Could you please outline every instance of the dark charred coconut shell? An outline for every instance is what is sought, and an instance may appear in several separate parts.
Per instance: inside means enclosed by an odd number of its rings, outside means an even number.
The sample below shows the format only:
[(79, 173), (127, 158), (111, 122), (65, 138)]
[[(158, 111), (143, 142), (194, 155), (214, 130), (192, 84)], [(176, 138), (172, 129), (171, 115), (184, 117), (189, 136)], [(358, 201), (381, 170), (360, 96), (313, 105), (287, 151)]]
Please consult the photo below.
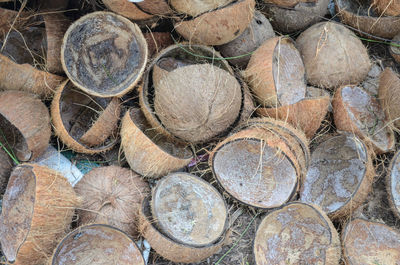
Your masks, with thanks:
[(177, 12), (186, 14), (195, 17), (199, 15), (208, 11), (216, 9), (224, 6), (234, 1), (235, 0), (179, 0), (169, 0), (169, 3)]
[(383, 110), (384, 110), (387, 118), (391, 125), (393, 125), (397, 128), (400, 128), (400, 105), (397, 103), (400, 98), (400, 78), (391, 68), (387, 68), (381, 73), (379, 81), (378, 98)]
[(13, 167), (12, 161), (8, 153), (4, 150), (2, 146), (0, 146), (0, 195), (1, 197), (4, 193), (5, 188), (11, 173), (11, 171)]
[(68, 29), (64, 37), (61, 53), (61, 58), (64, 70), (71, 81), (78, 87), (87, 93), (95, 96), (102, 97), (121, 96), (133, 89), (141, 77), (147, 62), (147, 44), (138, 26), (127, 19), (123, 17), (110, 12), (95, 12), (84, 16), (73, 23)]
[(400, 220), (400, 163), (399, 156), (400, 152), (398, 150), (394, 156), (389, 166), (389, 170), (386, 176), (386, 190), (387, 188), (389, 202), (391, 206), (393, 214), (394, 213)]

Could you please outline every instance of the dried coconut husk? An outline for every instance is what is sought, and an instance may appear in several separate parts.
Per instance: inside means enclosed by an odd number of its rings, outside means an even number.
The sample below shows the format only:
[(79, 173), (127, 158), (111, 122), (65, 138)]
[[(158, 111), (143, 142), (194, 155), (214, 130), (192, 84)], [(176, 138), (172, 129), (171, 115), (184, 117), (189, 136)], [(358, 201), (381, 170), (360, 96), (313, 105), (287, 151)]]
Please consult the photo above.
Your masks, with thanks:
[(142, 200), (149, 194), (150, 190), (148, 185), (139, 175), (128, 169), (117, 166), (109, 166), (107, 167), (100, 167), (92, 169), (89, 173), (85, 174), (81, 180), (75, 185), (74, 189), (78, 196), (82, 197), (82, 204), (80, 208), (77, 212), (79, 218), (78, 223), (79, 226), (93, 223), (98, 223), (107, 224), (120, 229), (131, 236), (138, 237), (138, 215)]
[(314, 3), (319, 1), (317, 0), (264, 0), (265, 3), (268, 3), (277, 5), (283, 7), (293, 7), (300, 3)]
[(371, 4), (377, 12), (378, 14), (386, 16), (399, 16), (400, 14), (400, 1), (398, 0), (373, 0)]
[(60, 173), (43, 166), (35, 164), (20, 164), (12, 171), (5, 195), (3, 196), (2, 214), (0, 218), (0, 240), (3, 252), (8, 261), (14, 264), (43, 264), (46, 259), (50, 256), (57, 243), (64, 235), (68, 229), (73, 217), (75, 207), (78, 207), (80, 202), (69, 182)]
[(339, 0), (338, 0), (335, 0), (335, 4), (337, 13), (341, 20), (341, 22), (355, 28), (355, 30), (359, 30), (359, 33), (367, 36), (371, 38), (375, 36), (383, 38), (392, 38), (399, 32), (400, 24), (400, 19), (397, 17), (385, 16), (381, 16), (374, 14), (373, 9), (370, 4), (370, 1)]
[(99, 97), (106, 97), (121, 96), (132, 90), (141, 77), (147, 62), (148, 52), (146, 41), (138, 26), (127, 19), (123, 17), (110, 12), (95, 12), (84, 16), (77, 20), (70, 26), (65, 34), (61, 50), (61, 61), (66, 74), (73, 83), (82, 90), (89, 94)]
[(149, 243), (156, 253), (168, 260), (175, 262), (190, 263), (199, 262), (211, 256), (219, 251), (226, 243), (227, 235), (225, 234), (216, 242), (206, 246), (198, 247), (188, 246), (174, 241), (162, 233), (154, 224), (156, 222), (151, 215), (151, 210), (149, 198), (144, 198), (140, 212), (140, 220), (139, 224), (141, 234)]
[(399, 264), (400, 258), (400, 231), (381, 223), (368, 221), (360, 218), (358, 218), (348, 222), (344, 228), (341, 236), (344, 262), (346, 265), (355, 264)]
[(91, 224), (89, 225), (81, 226), (71, 232), (62, 239), (55, 250), (53, 255), (47, 264), (54, 265), (73, 264), (77, 265), (100, 264), (136, 265), (146, 265), (145, 261), (140, 250), (134, 241), (124, 232), (114, 227), (103, 224)]
[(380, 75), (378, 92), (379, 101), (382, 107), (385, 112), (387, 118), (396, 128), (400, 129), (400, 107), (399, 103), (400, 95), (400, 79), (398, 75), (390, 68), (386, 68)]
[(3, 38), (10, 30), (12, 25), (14, 30), (18, 30), (19, 31), (25, 28), (28, 24), (32, 23), (32, 12), (26, 11), (22, 11), (18, 16), (18, 11), (16, 11), (4, 8), (0, 8), (0, 38)]
[(210, 184), (202, 179), (190, 174), (178, 172), (172, 173), (160, 180), (152, 192), (152, 199), (151, 203), (152, 215), (161, 231), (174, 241), (188, 246), (199, 247), (207, 246), (219, 240), (226, 230), (228, 212), (225, 202), (220, 193)]
[(352, 132), (365, 142), (367, 146), (373, 148), (376, 154), (385, 153), (392, 150), (395, 143), (394, 134), (392, 130), (388, 125), (385, 114), (378, 101), (378, 100), (360, 87), (356, 86), (345, 86), (338, 89), (337, 90), (332, 101), (334, 120), (337, 130)]
[(400, 63), (400, 31), (393, 39), (389, 48), (390, 53), (395, 60), (396, 62)]
[(319, 207), (299, 202), (293, 202), (267, 214), (259, 226), (257, 230), (253, 248), (256, 265), (269, 264), (318, 264), (335, 265), (339, 264), (341, 253), (339, 236), (335, 228), (329, 218)]
[(223, 7), (234, 1), (235, 0), (169, 0), (169, 3), (177, 12), (186, 14), (195, 17), (199, 15), (208, 11)]
[(347, 217), (364, 202), (372, 188), (375, 172), (372, 162), (371, 155), (364, 143), (354, 135), (348, 134), (343, 134), (334, 136), (328, 138), (317, 146), (312, 153), (310, 166), (300, 191), (300, 201), (307, 203), (311, 203), (317, 205), (332, 219), (344, 218)]
[(50, 116), (47, 107), (42, 103), (40, 99), (29, 93), (19, 91), (7, 90), (9, 91), (0, 92), (0, 128), (1, 132), (0, 137), (0, 141), (11, 153), (15, 154), (16, 159), (23, 161), (33, 160), (42, 154), (47, 148), (51, 135)]
[(143, 33), (144, 37), (146, 40), (148, 48), (148, 58), (150, 58), (157, 54), (163, 49), (173, 44), (173, 41), (169, 32), (150, 32), (146, 33)]
[(322, 22), (312, 26), (300, 34), (296, 41), (297, 46), (302, 56), (306, 70), (308, 83), (321, 88), (333, 89), (342, 85), (352, 84), (356, 84), (364, 80), (368, 73), (371, 67), (371, 63), (366, 49), (360, 39), (351, 31), (341, 24), (332, 22)]
[(55, 132), (66, 145), (76, 152), (91, 154), (103, 152), (112, 148), (117, 143), (116, 131), (121, 109), (119, 98), (101, 98), (89, 95), (79, 90), (68, 80), (59, 87), (53, 99), (51, 106), (51, 114)]
[(173, 11), (169, 5), (170, 3), (171, 5), (171, 1), (165, 0), (144, 0), (142, 1), (134, 3), (137, 7), (147, 13), (153, 14), (159, 16), (164, 16), (173, 13)]
[(175, 23), (174, 26), (176, 31), (191, 43), (195, 43), (207, 45), (221, 45), (231, 41), (237, 37), (250, 25), (255, 9), (255, 0), (238, 0), (220, 8), (202, 14), (194, 18), (188, 19), (175, 19)]
[(388, 169), (388, 173), (386, 175), (386, 187), (388, 195), (388, 200), (391, 207), (393, 213), (400, 219), (400, 162), (399, 157), (400, 151), (398, 151), (393, 157)]
[(122, 0), (102, 0), (103, 4), (109, 9), (114, 12), (132, 20), (139, 23), (143, 23), (145, 24), (152, 20), (154, 17), (154, 15), (143, 11), (134, 3), (128, 1)]
[(140, 109), (133, 108), (127, 112), (122, 120), (121, 135), (121, 144), (127, 161), (131, 168), (131, 169), (145, 177), (152, 178), (158, 178), (164, 176), (170, 172), (175, 171), (189, 164), (193, 157), (192, 153), (187, 147), (174, 144), (166, 139), (163, 135), (159, 134), (150, 127)]
[(267, 40), (253, 53), (246, 69), (243, 73), (248, 82), (256, 100), (263, 106), (280, 106), (289, 105), (299, 101), (305, 97), (306, 91), (305, 68), (299, 52), (290, 38), (284, 37), (275, 37)]
[(291, 105), (283, 106), (276, 108), (257, 108), (257, 114), (261, 116), (271, 117), (277, 119), (287, 122), (305, 133), (308, 139), (312, 139), (325, 117), (328, 111), (330, 103), (330, 96), (328, 92), (314, 87), (308, 87), (306, 93), (306, 98), (299, 101)]
[[(10, 176), (13, 165), (12, 161), (10, 157), (2, 147), (0, 145), (0, 197), (3, 195), (6, 187), (6, 185)], [(2, 142), (1, 139), (0, 142)]]

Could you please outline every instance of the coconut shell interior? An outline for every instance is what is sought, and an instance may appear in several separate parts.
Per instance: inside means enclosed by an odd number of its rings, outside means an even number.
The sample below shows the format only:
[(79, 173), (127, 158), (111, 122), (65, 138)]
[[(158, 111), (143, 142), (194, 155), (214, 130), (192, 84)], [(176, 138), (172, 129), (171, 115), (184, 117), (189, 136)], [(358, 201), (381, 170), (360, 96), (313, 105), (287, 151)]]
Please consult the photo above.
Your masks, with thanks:
[(36, 181), (30, 167), (17, 167), (12, 173), (7, 188), (6, 192), (3, 198), (2, 213), (0, 220), (0, 241), (2, 248), (2, 250), (8, 261), (12, 262), (16, 260), (19, 249), (25, 241), (30, 231), (36, 194)]
[(397, 152), (393, 158), (393, 159), (390, 166), (390, 173), (387, 174), (387, 189), (389, 200), (390, 203), (392, 207), (392, 211), (400, 218), (400, 159), (399, 152)]
[(343, 256), (347, 264), (399, 264), (400, 258), (400, 232), (384, 224), (380, 223), (372, 222), (361, 219), (354, 219), (347, 224), (342, 233)]
[(340, 254), (340, 245), (338, 235), (333, 225), (326, 215), (321, 211), (310, 205), (301, 203), (290, 203), (282, 208), (269, 213), (262, 221), (257, 230), (254, 245), (254, 250), (255, 260), (257, 265), (270, 264), (339, 264)]
[(108, 225), (94, 224), (80, 227), (71, 232), (60, 242), (55, 251), (52, 258), (51, 265), (76, 264), (76, 265), (99, 264), (108, 264), (111, 262), (114, 264), (144, 265), (145, 263), (143, 256), (133, 240), (120, 230)]
[(152, 205), (153, 216), (162, 231), (175, 241), (187, 245), (198, 247), (210, 245), (218, 240), (225, 231), (227, 219), (227, 209), (224, 201), (222, 197), (215, 188), (203, 180), (192, 175), (184, 173), (174, 173), (160, 180), (153, 192)]

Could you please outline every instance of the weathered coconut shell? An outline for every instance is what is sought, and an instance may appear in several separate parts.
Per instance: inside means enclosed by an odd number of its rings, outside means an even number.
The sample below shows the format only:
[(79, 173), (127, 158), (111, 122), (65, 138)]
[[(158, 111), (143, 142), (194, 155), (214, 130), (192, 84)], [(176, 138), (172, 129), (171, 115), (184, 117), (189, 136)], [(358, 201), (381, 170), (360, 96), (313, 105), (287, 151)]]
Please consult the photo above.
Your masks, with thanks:
[(117, 139), (115, 132), (120, 115), (120, 100), (117, 98), (100, 98), (88, 95), (75, 87), (72, 83), (67, 80), (59, 87), (53, 99), (51, 107), (52, 122), (54, 126), (55, 132), (65, 144), (73, 150), (77, 152), (92, 154), (106, 151), (113, 147), (116, 143)]
[(339, 236), (335, 228), (332, 223), (324, 212), (316, 206), (298, 202), (294, 202), (286, 205), (281, 208), (271, 212), (265, 216), (257, 230), (253, 248), (256, 265), (271, 264), (320, 264), (335, 265), (339, 264), (341, 253)]
[(211, 10), (215, 9), (220, 8), (234, 1), (235, 0), (169, 0), (169, 4), (177, 11), (181, 13), (187, 14), (194, 17)]
[(396, 128), (400, 128), (400, 105), (398, 104), (400, 97), (400, 79), (398, 75), (390, 68), (385, 68), (385, 70), (381, 73), (379, 81), (379, 85), (378, 94), (379, 100), (389, 122), (393, 124)]
[(400, 217), (400, 162), (399, 157), (400, 151), (398, 151), (394, 156), (389, 166), (389, 170), (387, 174), (386, 175), (386, 190), (387, 188), (389, 202), (391, 206), (392, 211), (399, 219)]
[(148, 241), (152, 248), (158, 254), (167, 259), (174, 262), (192, 263), (199, 262), (211, 256), (220, 250), (225, 243), (226, 238), (224, 234), (217, 242), (206, 246), (198, 247), (188, 246), (175, 242), (171, 239), (159, 231), (159, 229), (153, 224), (157, 221), (152, 218), (150, 204), (148, 198), (144, 199), (140, 213), (140, 231), (143, 237)]
[(351, 31), (344, 26), (340, 24), (332, 22), (322, 22), (312, 26), (299, 35), (296, 41), (297, 46), (302, 56), (306, 70), (308, 83), (318, 87), (333, 89), (342, 85), (356, 84), (364, 80), (368, 73), (371, 67), (371, 63), (366, 49), (359, 38)]
[(289, 1), (292, 2), (299, 2), (295, 6), (291, 8), (287, 8), (287, 7), (268, 4), (265, 5), (262, 11), (267, 16), (265, 17), (269, 18), (274, 29), (280, 32), (289, 33), (300, 31), (320, 21), (325, 15), (328, 11), (329, 0), (318, 0), (313, 3), (307, 3), (304, 1)]
[(174, 43), (169, 32), (149, 32), (147, 33), (143, 33), (143, 35), (146, 40), (148, 48), (148, 58), (150, 58), (154, 55), (160, 52), (162, 49), (166, 48)]
[(335, 219), (347, 216), (362, 204), (371, 190), (375, 173), (370, 153), (364, 143), (355, 136), (350, 134), (340, 134), (342, 135), (333, 136), (318, 145), (314, 150), (311, 157), (310, 167), (304, 180), (300, 192), (300, 201), (317, 205), (331, 218)]
[(144, 265), (146, 264), (141, 252), (133, 240), (126, 234), (122, 231), (112, 226), (101, 224), (92, 224), (79, 227), (64, 237), (57, 247), (48, 265), (54, 265), (73, 264), (77, 265), (98, 264), (107, 264), (111, 262), (114, 264), (123, 265)]
[(359, 33), (366, 35), (370, 38), (374, 36), (385, 38), (392, 38), (399, 32), (400, 24), (400, 20), (398, 17), (384, 16), (375, 15), (371, 6), (371, 1), (338, 0), (335, 0), (335, 4), (338, 16), (340, 17), (342, 23), (346, 24), (352, 27), (356, 30), (359, 30)]
[(79, 201), (72, 187), (66, 179), (57, 172), (46, 167), (35, 164), (20, 164), (12, 171), (5, 195), (3, 196), (2, 214), (0, 218), (0, 240), (3, 252), (8, 261), (23, 265), (28, 264), (43, 264), (51, 254), (57, 243), (57, 240), (62, 238), (72, 221), (75, 207), (79, 206)]
[(107, 8), (116, 13), (133, 20), (137, 22), (145, 21), (145, 22), (154, 18), (154, 15), (143, 11), (134, 3), (128, 1), (122, 0), (102, 0), (103, 3)]
[(0, 8), (0, 38), (3, 38), (9, 31), (12, 25), (14, 30), (18, 30), (19, 31), (27, 27), (27, 25), (31, 24), (33, 22), (32, 18), (35, 16), (32, 16), (32, 12), (28, 11), (23, 11), (19, 13), (18, 11), (8, 9), (4, 8)]
[(399, 30), (399, 34), (396, 35), (393, 39), (391, 43), (392, 44), (389, 48), (390, 53), (395, 60), (396, 62), (400, 63), (400, 32)]
[(283, 7), (293, 7), (300, 3), (314, 3), (318, 1), (319, 0), (264, 0), (265, 3), (268, 3), (277, 5)]
[(145, 12), (159, 16), (162, 16), (167, 15), (173, 13), (173, 11), (169, 5), (171, 1), (165, 0), (142, 0), (144, 1), (137, 2), (135, 3), (137, 7)]
[(400, 260), (400, 232), (384, 224), (357, 218), (348, 222), (344, 228), (341, 235), (344, 261), (346, 265), (355, 264), (389, 264), (398, 265)]
[(255, 8), (255, 0), (238, 0), (222, 8), (211, 11), (191, 19), (175, 19), (175, 30), (187, 40), (191, 43), (195, 43), (207, 45), (221, 45), (230, 42), (241, 34), (249, 25), (253, 16)]
[(76, 184), (74, 188), (78, 196), (82, 197), (82, 206), (77, 212), (79, 217), (78, 221), (79, 225), (83, 225), (93, 223), (102, 223), (110, 225), (120, 229), (129, 235), (137, 237), (138, 233), (137, 228), (138, 215), (142, 200), (149, 194), (150, 190), (148, 184), (138, 175), (129, 169), (116, 166), (110, 166), (95, 168), (88, 173), (84, 175), (82, 179)]
[[(241, 35), (230, 42), (218, 47), (218, 49), (225, 58), (230, 58), (239, 57), (241, 58), (229, 59), (229, 63), (241, 68), (245, 68), (247, 64), (250, 59), (250, 54), (249, 54), (257, 49), (264, 42), (268, 39), (275, 37), (274, 31), (268, 19), (259, 11), (255, 11), (254, 16), (249, 26)], [(249, 55), (243, 56), (248, 53)]]
[(66, 74), (75, 85), (87, 93), (95, 96), (102, 97), (121, 96), (133, 89), (141, 77), (147, 62), (148, 53), (146, 41), (138, 26), (127, 19), (123, 17), (110, 12), (95, 12), (84, 16), (73, 23), (68, 29), (64, 37), (61, 53), (62, 64)]
[(0, 142), (11, 152), (15, 154), (16, 158), (21, 161), (27, 161), (35, 159), (43, 153), (47, 147), (51, 136), (50, 117), (48, 110), (41, 100), (29, 93), (19, 91), (7, 90), (9, 91), (0, 92), (0, 129), (2, 133), (0, 138)]
[(211, 185), (202, 179), (190, 174), (189, 173), (173, 173), (161, 179), (157, 184), (152, 193), (152, 200), (151, 204), (152, 210), (152, 214), (161, 230), (171, 239), (182, 244), (197, 247), (203, 247), (211, 244), (219, 240), (226, 228), (228, 212), (224, 200), (217, 190)]
[(387, 124), (387, 120), (384, 112), (376, 98), (371, 95), (358, 86), (345, 86), (340, 88), (336, 91), (332, 102), (335, 126), (339, 130), (352, 132), (365, 142), (368, 147), (372, 147), (377, 154), (391, 151), (394, 146), (394, 134), (391, 128)]
[(400, 14), (400, 1), (398, 0), (373, 0), (371, 5), (373, 6), (378, 13), (378, 14), (386, 16), (399, 16)]
[(305, 70), (303, 62), (299, 52), (291, 39), (284, 37), (275, 37), (267, 40), (253, 53), (246, 69), (244, 72), (244, 76), (248, 81), (257, 101), (263, 106), (278, 106), (289, 105), (299, 101), (305, 97), (306, 89)]
[[(12, 161), (9, 155), (5, 152), (1, 146), (0, 147), (0, 196), (2, 196), (6, 187), (6, 185), (10, 176), (13, 165)], [(0, 142), (2, 142), (1, 139)]]
[(132, 109), (127, 111), (122, 121), (121, 136), (121, 144), (125, 154), (126, 159), (132, 170), (146, 177), (153, 178), (157, 178), (164, 176), (170, 172), (175, 171), (189, 164), (193, 157), (191, 151), (184, 146), (177, 145), (169, 141), (163, 136), (159, 134), (149, 126), (142, 112), (138, 109)]

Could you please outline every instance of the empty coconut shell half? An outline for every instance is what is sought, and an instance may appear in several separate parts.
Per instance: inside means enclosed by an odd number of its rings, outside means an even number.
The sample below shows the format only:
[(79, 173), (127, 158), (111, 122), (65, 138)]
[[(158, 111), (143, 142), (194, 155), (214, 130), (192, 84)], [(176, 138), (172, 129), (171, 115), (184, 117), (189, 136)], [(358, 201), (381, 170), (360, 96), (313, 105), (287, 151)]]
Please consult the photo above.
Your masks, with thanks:
[(3, 148), (6, 148), (18, 161), (27, 161), (32, 160), (38, 157), (46, 150), (51, 136), (50, 116), (47, 108), (42, 101), (32, 94), (20, 91), (9, 90), (0, 93), (0, 142)]
[(335, 93), (332, 103), (333, 108), (334, 120), (337, 129), (353, 133), (366, 143), (368, 147), (372, 147), (377, 154), (384, 153), (392, 150), (394, 146), (395, 142), (393, 130), (389, 126), (384, 112), (376, 98), (358, 86), (345, 86), (338, 89)]
[(208, 11), (222, 7), (234, 1), (235, 0), (169, 0), (169, 3), (177, 12), (186, 14), (195, 17), (199, 15)]
[(393, 38), (393, 39), (389, 48), (390, 53), (395, 60), (396, 62), (400, 63), (400, 33)]
[(400, 106), (397, 101), (400, 99), (400, 77), (390, 68), (385, 68), (385, 70), (381, 73), (379, 81), (378, 97), (382, 107), (385, 112), (387, 118), (391, 124), (395, 127), (399, 129), (400, 127)]
[(142, 200), (149, 194), (150, 190), (148, 185), (139, 175), (128, 169), (117, 166), (110, 166), (106, 167), (100, 167), (92, 169), (89, 173), (85, 174), (81, 180), (76, 184), (74, 188), (78, 196), (82, 197), (82, 204), (78, 212), (78, 225), (82, 225), (94, 223), (101, 223), (110, 225), (120, 229), (131, 236), (138, 237), (138, 215)]
[(132, 90), (141, 77), (147, 62), (148, 52), (146, 41), (138, 26), (127, 19), (123, 17), (110, 12), (95, 12), (84, 16), (74, 22), (68, 29), (64, 37), (61, 52), (61, 60), (65, 72), (74, 85), (89, 94), (100, 97), (104, 97), (121, 96)]
[(262, 44), (252, 55), (246, 69), (243, 73), (248, 82), (256, 100), (263, 106), (271, 106), (275, 107), (289, 105), (299, 101), (305, 97), (306, 91), (305, 68), (300, 54), (291, 39), (286, 37), (277, 37), (269, 39)]
[(176, 144), (170, 141), (150, 127), (140, 109), (133, 109), (127, 111), (122, 121), (121, 134), (121, 144), (124, 151), (125, 157), (131, 169), (145, 177), (154, 178), (158, 178), (164, 176), (169, 173), (177, 170), (189, 164), (193, 157), (192, 152), (187, 147)]
[[(183, 244), (176, 242), (166, 235), (155, 225), (158, 222), (152, 216), (149, 198), (145, 198), (142, 205), (140, 213), (140, 231), (142, 235), (149, 243), (154, 250), (161, 256), (173, 262), (192, 263), (199, 262), (206, 259), (219, 251), (225, 243), (226, 239), (225, 234), (217, 241), (209, 245), (196, 247)], [(177, 193), (176, 196), (180, 196)]]
[(67, 80), (59, 87), (52, 101), (51, 110), (52, 120), (56, 134), (68, 147), (77, 152), (91, 154), (107, 151), (115, 145), (117, 141), (117, 137), (116, 132), (121, 110), (120, 102), (119, 98), (102, 98), (89, 95), (75, 87), (71, 82)]
[[(250, 24), (255, 10), (255, 0), (238, 0), (216, 9), (201, 14), (193, 18), (181, 18), (175, 19), (174, 26), (176, 31), (187, 40), (191, 43), (210, 45), (221, 45), (230, 42), (241, 34)], [(188, 2), (178, 0), (175, 2)], [(195, 1), (199, 3), (205, 1)]]
[(22, 265), (29, 264), (43, 264), (51, 254), (57, 243), (57, 240), (62, 238), (69, 227), (73, 217), (75, 208), (79, 206), (79, 200), (70, 184), (60, 173), (43, 166), (35, 164), (20, 164), (12, 171), (5, 195), (3, 196), (2, 214), (0, 218), (0, 240), (3, 253), (9, 262)]
[(344, 228), (341, 235), (343, 252), (344, 263), (347, 265), (360, 264), (389, 264), (398, 265), (400, 260), (400, 232), (397, 230), (384, 224), (365, 220), (358, 218), (348, 222)]
[(363, 142), (354, 135), (348, 134), (342, 134), (330, 137), (316, 147), (312, 153), (310, 164), (307, 174), (303, 181), (300, 191), (300, 201), (317, 205), (330, 217), (334, 219), (346, 217), (362, 204), (371, 190), (375, 172), (372, 162), (371, 155)]
[(398, 150), (394, 156), (389, 166), (389, 170), (387, 174), (386, 175), (386, 187), (388, 195), (388, 199), (393, 213), (399, 218), (400, 218), (400, 163), (399, 156), (400, 152)]
[(81, 226), (71, 232), (62, 239), (55, 250), (48, 264), (53, 265), (75, 264), (76, 265), (101, 264), (135, 265), (144, 265), (146, 264), (141, 252), (134, 241), (124, 232), (112, 226), (101, 224), (91, 224), (89, 225)]
[(339, 264), (341, 253), (339, 236), (334, 226), (326, 214), (316, 206), (299, 202), (293, 202), (269, 213), (265, 217), (261, 222), (257, 230), (253, 248), (256, 265), (273, 264), (318, 264), (335, 265)]

